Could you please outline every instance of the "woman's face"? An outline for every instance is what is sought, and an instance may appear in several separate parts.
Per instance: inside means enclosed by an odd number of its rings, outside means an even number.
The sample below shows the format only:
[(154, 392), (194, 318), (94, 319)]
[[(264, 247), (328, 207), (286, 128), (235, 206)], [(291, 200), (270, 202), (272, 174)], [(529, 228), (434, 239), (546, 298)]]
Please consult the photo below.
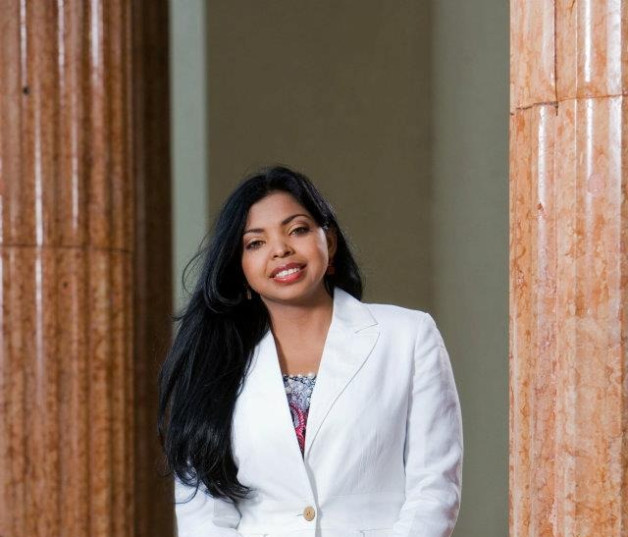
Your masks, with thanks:
[(321, 293), (326, 294), (323, 280), (329, 261), (336, 252), (336, 235), (332, 232), (323, 230), (305, 208), (299, 204), (292, 195), (281, 191), (270, 194), (253, 205), (249, 211), (242, 239), (242, 268), (249, 286), (260, 295), (267, 307), (273, 303), (304, 305), (312, 303), (321, 298)]

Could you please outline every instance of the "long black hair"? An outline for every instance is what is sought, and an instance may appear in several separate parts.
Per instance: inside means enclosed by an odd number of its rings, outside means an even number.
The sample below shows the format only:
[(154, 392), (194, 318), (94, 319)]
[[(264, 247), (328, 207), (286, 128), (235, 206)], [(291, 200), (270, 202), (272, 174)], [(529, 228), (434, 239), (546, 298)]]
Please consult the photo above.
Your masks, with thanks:
[(333, 228), (337, 236), (337, 250), (334, 256), (335, 274), (325, 276), (325, 288), (333, 296), (333, 287), (338, 286), (358, 299), (362, 297), (363, 283), (361, 274), (335, 216), (333, 209), (307, 177), (285, 167), (276, 166), (264, 169), (242, 181), (225, 202), (216, 220), (211, 240), (199, 255), (202, 262), (199, 276), (186, 307), (175, 319), (179, 328), (159, 374), (159, 404), (158, 429), (168, 467), (182, 483), (197, 488), (202, 484), (213, 497), (230, 499), (234, 502), (247, 496), (251, 489), (238, 482), (236, 465), (232, 455), (231, 424), (235, 403), (255, 347), (269, 329), (269, 317), (266, 307), (257, 293), (252, 292), (252, 299), (246, 299), (246, 281), (241, 267), (242, 237), (250, 206), (271, 193), (281, 191), (289, 193), (310, 213), (320, 227), (326, 230)]

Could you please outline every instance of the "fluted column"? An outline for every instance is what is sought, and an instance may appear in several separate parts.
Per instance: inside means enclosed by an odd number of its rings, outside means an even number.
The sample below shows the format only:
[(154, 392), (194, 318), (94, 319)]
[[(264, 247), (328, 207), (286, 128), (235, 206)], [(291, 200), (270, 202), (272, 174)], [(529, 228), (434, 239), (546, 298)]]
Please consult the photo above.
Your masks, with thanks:
[(164, 465), (156, 429), (157, 403), (157, 380), (160, 363), (166, 352), (172, 329), (171, 235), (169, 125), (168, 0), (133, 0), (133, 64), (134, 170), (136, 190), (135, 277), (134, 288), (135, 319), (134, 326), (135, 470), (134, 490), (135, 498), (135, 537), (171, 537), (174, 529), (173, 484), (172, 478), (164, 478)]
[[(133, 80), (131, 1), (127, 0), (82, 0), (36, 1), (2, 0), (0, 8), (0, 316), (0, 536), (5, 537), (121, 537), (134, 535), (134, 513), (137, 500), (134, 488), (134, 338), (134, 268), (149, 268), (135, 263), (136, 193), (135, 179), (139, 169), (134, 159)], [(138, 433), (154, 435), (154, 423)], [(156, 361), (154, 354), (139, 358)]]
[(628, 378), (627, 373), (628, 273), (627, 102), (628, 16), (626, 3), (619, 0), (511, 0), (511, 74), (510, 179), (511, 188), (510, 301), (511, 394), (510, 419), (510, 537), (625, 537), (628, 533)]

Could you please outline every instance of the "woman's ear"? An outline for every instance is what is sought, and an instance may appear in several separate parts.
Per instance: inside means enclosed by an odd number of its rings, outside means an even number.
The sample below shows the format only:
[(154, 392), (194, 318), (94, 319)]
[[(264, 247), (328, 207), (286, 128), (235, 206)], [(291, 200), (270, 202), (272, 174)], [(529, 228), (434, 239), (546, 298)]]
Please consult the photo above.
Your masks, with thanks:
[(329, 259), (333, 259), (334, 255), (336, 254), (337, 248), (337, 235), (336, 230), (333, 226), (329, 226), (325, 231), (327, 242)]

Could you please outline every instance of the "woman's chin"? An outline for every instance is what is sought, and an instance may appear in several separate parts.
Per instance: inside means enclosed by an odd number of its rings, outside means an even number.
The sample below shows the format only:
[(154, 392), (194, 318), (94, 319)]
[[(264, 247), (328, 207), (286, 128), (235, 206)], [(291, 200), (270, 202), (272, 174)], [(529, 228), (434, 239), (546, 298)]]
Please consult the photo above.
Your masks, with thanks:
[(276, 304), (302, 306), (312, 306), (319, 305), (327, 299), (332, 299), (321, 281), (321, 285), (314, 288), (310, 288), (294, 285), (281, 288), (272, 292), (264, 293), (259, 294), (264, 302), (269, 308)]

